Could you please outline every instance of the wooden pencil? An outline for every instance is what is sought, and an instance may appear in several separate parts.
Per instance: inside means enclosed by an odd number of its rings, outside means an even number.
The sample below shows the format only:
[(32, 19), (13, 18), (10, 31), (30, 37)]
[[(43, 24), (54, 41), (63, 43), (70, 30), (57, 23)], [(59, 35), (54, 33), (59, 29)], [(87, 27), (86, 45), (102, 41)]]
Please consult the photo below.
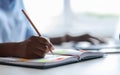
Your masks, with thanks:
[(22, 11), (26, 17), (33, 27), (39, 36), (41, 36), (41, 35), (31, 20), (25, 11), (22, 9)]

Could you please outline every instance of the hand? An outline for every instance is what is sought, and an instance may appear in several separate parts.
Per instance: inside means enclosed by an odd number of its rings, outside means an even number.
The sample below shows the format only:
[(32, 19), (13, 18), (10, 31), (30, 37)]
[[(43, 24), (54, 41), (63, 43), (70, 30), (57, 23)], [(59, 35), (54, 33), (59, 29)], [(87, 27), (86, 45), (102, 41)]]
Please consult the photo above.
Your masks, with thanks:
[(67, 34), (65, 36), (59, 37), (50, 38), (50, 40), (53, 44), (58, 45), (60, 45), (64, 42), (68, 42), (72, 41), (76, 43), (79, 42), (85, 41), (91, 43), (92, 44), (96, 44), (105, 43), (105, 40), (103, 39), (101, 39), (97, 37), (92, 36), (88, 34), (84, 34), (79, 36), (71, 36)]
[(88, 42), (92, 44), (96, 44), (105, 43), (105, 40), (103, 39), (98, 38), (90, 35), (88, 34), (83, 34), (85, 35), (78, 36), (72, 37), (74, 36), (66, 35), (67, 41), (72, 41), (77, 43), (78, 42), (84, 41)]
[(28, 39), (22, 42), (20, 42), (17, 48), (17, 52), (16, 52), (18, 56), (19, 57), (32, 59), (33, 58), (40, 58), (44, 57), (47, 52), (54, 49), (53, 45), (50, 43), (50, 41), (42, 37), (34, 36), (33, 36)]

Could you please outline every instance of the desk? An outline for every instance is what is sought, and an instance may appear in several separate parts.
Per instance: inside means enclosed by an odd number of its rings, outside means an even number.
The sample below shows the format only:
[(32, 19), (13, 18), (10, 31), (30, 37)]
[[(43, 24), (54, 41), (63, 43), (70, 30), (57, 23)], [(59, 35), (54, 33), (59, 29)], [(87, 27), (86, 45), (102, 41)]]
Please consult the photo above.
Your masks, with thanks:
[(67, 65), (53, 68), (47, 69), (42, 70), (42, 69), (25, 68), (23, 67), (10, 66), (4, 65), (0, 65), (0, 75), (120, 75), (120, 54), (111, 54), (107, 55), (103, 58), (95, 59), (87, 61), (85, 61), (77, 63)]

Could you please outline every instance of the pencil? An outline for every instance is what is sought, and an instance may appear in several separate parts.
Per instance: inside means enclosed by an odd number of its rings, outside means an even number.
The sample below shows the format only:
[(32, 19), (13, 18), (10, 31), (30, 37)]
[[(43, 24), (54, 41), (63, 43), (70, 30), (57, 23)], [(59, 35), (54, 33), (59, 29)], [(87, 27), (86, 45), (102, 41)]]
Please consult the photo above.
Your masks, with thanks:
[(31, 20), (25, 11), (22, 9), (22, 11), (26, 17), (33, 27), (39, 36), (41, 36), (41, 35)]
[[(24, 14), (33, 27), (39, 36), (41, 36), (40, 32), (39, 32), (35, 26), (32, 21), (24, 10), (22, 9), (23, 14)], [(50, 52), (53, 54), (52, 50), (50, 48)]]

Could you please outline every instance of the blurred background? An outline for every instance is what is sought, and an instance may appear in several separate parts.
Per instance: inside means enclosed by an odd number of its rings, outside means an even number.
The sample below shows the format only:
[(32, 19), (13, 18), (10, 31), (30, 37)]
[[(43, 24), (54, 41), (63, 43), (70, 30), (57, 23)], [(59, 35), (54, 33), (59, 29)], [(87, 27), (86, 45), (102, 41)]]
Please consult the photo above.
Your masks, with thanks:
[(119, 30), (120, 22), (119, 18), (120, 14), (120, 0), (35, 0), (37, 1), (31, 0), (24, 0), (24, 2), (26, 10), (33, 21), (41, 33), (50, 37), (61, 36), (67, 33), (68, 34), (73, 35), (71, 36), (81, 35), (85, 33), (88, 33), (98, 37), (116, 38), (115, 39), (119, 40)]

